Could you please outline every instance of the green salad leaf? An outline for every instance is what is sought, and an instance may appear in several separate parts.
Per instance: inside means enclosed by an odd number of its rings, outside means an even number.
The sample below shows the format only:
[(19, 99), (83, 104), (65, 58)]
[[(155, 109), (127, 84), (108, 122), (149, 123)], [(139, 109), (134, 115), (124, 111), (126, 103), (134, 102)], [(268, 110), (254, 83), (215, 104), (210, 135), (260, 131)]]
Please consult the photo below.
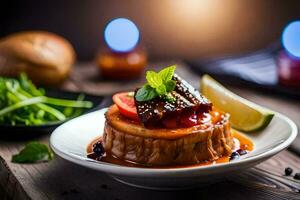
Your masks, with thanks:
[(25, 74), (21, 74), (19, 79), (8, 78), (0, 77), (0, 124), (5, 124), (16, 125), (20, 124), (25, 125), (40, 125), (45, 124), (50, 122), (61, 121), (78, 116), (86, 109), (90, 108), (94, 105), (89, 101), (84, 101), (84, 96), (80, 94), (77, 100), (69, 100), (49, 97), (45, 96), (45, 90), (41, 88), (37, 88), (27, 77)]
[(53, 159), (53, 154), (52, 152), (47, 145), (34, 141), (27, 144), (26, 145), (24, 149), (23, 149), (17, 154), (12, 156), (12, 162), (17, 163), (34, 163), (38, 162), (49, 161)]
[(157, 97), (157, 96), (162, 97), (168, 101), (173, 103), (174, 99), (169, 93), (173, 91), (174, 90), (176, 85), (176, 81), (172, 80), (176, 67), (175, 65), (169, 67), (165, 68), (157, 73), (158, 72), (151, 71), (147, 71), (146, 76), (147, 83), (141, 88), (138, 90), (135, 97), (137, 101), (148, 101)]

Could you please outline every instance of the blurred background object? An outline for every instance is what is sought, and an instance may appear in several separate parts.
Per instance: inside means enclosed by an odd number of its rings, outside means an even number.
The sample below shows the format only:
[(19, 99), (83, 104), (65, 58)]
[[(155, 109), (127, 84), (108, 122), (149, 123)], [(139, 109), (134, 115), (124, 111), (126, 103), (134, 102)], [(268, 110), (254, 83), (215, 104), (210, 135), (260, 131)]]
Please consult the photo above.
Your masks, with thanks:
[[(243, 85), (261, 88), (271, 92), (300, 97), (300, 92), (297, 87), (298, 76), (287, 76), (286, 69), (291, 69), (293, 75), (297, 72), (298, 61), (288, 54), (277, 59), (277, 55), (282, 50), (281, 37), (285, 27), (291, 22), (300, 18), (298, 10), (300, 2), (295, 0), (281, 1), (277, 0), (251, 1), (226, 0), (221, 2), (216, 0), (191, 0), (141, 1), (133, 0), (121, 2), (114, 0), (108, 2), (95, 0), (82, 2), (78, 1), (47, 1), (27, 0), (19, 2), (6, 0), (2, 2), (0, 22), (4, 28), (0, 30), (0, 36), (23, 30), (44, 30), (56, 33), (64, 37), (73, 44), (78, 55), (79, 61), (93, 61), (96, 55), (96, 61), (102, 72), (102, 77), (131, 79), (141, 72), (148, 55), (150, 60), (175, 58), (186, 61), (196, 72), (220, 75), (230, 83), (248, 83)], [(104, 32), (106, 24), (115, 18), (126, 18), (132, 21), (140, 32), (142, 43), (145, 48), (140, 48), (141, 42), (134, 48), (130, 46), (126, 53), (121, 49), (115, 48), (116, 38), (111, 33), (107, 39)], [(111, 69), (132, 69), (126, 72), (122, 71), (117, 72)], [(141, 39), (139, 38), (131, 44), (127, 41), (126, 45), (134, 45)], [(101, 81), (98, 76), (94, 80)], [(295, 87), (289, 89), (286, 85)], [(128, 35), (122, 31), (121, 35)], [(123, 66), (114, 68), (111, 66)], [(147, 57), (144, 50), (147, 50)], [(291, 68), (285, 66), (294, 66)]]
[(140, 35), (139, 31), (137, 27), (133, 22), (128, 19), (124, 18), (117, 18), (112, 20), (108, 23), (104, 29), (104, 38), (106, 43), (109, 47), (111, 49), (116, 52), (120, 52), (121, 53), (131, 51), (135, 48), (139, 41), (140, 37), (139, 35)]
[(298, 21), (294, 21), (287, 25), (284, 30), (282, 36), (282, 42), (284, 47), (289, 54), (295, 57), (296, 57), (300, 58), (300, 20), (296, 20)]
[(66, 40), (58, 35), (49, 32), (41, 31), (25, 31), (21, 32), (15, 33), (1, 39), (0, 42), (0, 76), (8, 76), (17, 77), (23, 72), (25, 73), (36, 83), (44, 85), (57, 85), (63, 82), (68, 76), (75, 61), (75, 53), (71, 44)]
[(126, 80), (136, 78), (140, 76), (146, 66), (147, 60), (146, 52), (142, 45), (140, 41), (140, 33), (138, 28), (133, 22), (128, 19), (124, 18), (117, 18), (112, 20), (108, 23), (104, 29), (104, 38), (105, 42), (96, 58), (96, 61), (101, 71), (102, 78), (121, 79)]
[(14, 32), (25, 30), (44, 30), (56, 33), (68, 39), (74, 46), (80, 60), (92, 60), (99, 47), (104, 44), (103, 37), (103, 31), (107, 22), (114, 18), (125, 17), (133, 21), (139, 28), (145, 45), (151, 58), (182, 58), (186, 59), (205, 58), (247, 52), (263, 48), (279, 39), (284, 27), (291, 21), (300, 18), (300, 1), (294, 0), (254, 0), (250, 1), (228, 0), (224, 1), (212, 0), (164, 0), (141, 1), (135, 0), (121, 1), (113, 0), (109, 1), (97, 0), (82, 1), (36, 0), (25, 0), (21, 1), (11, 0), (2, 0), (0, 8), (0, 20), (1, 26), (0, 33), (1, 37)]
[(211, 74), (231, 83), (238, 82), (247, 83), (247, 86), (250, 86), (274, 93), (283, 94), (292, 97), (300, 98), (300, 90), (299, 92), (300, 83), (300, 21), (296, 20), (286, 25), (281, 37), (275, 42), (273, 44), (259, 50), (239, 55), (227, 56), (218, 58), (206, 59), (200, 58), (186, 61), (192, 68), (198, 72)]
[(277, 58), (279, 80), (282, 85), (294, 87), (300, 87), (300, 20), (292, 22), (291, 23), (287, 25), (283, 32), (282, 37), (282, 43), (284, 47), (284, 50), (279, 54), (278, 59)]

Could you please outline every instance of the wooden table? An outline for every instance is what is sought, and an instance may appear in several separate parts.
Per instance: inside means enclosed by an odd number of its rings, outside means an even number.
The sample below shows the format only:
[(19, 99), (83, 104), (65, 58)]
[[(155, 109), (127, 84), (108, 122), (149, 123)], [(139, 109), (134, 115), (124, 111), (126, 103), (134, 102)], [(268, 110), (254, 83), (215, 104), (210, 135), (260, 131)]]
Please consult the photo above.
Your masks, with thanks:
[[(57, 156), (53, 161), (47, 163), (33, 164), (15, 164), (10, 162), (12, 155), (16, 153), (24, 146), (27, 141), (0, 141), (0, 199), (102, 199), (113, 199), (117, 200), (134, 199), (153, 199), (157, 200), (162, 199), (183, 199), (188, 197), (188, 195), (198, 199), (265, 199), (300, 199), (300, 181), (283, 175), (286, 167), (292, 167), (295, 171), (300, 172), (300, 159), (299, 157), (300, 141), (299, 136), (289, 150), (285, 150), (268, 160), (251, 169), (244, 171), (236, 175), (227, 177), (224, 181), (210, 185), (185, 191), (171, 191), (173, 192), (145, 190), (132, 187), (116, 182), (105, 174), (82, 167), (66, 161)], [(98, 78), (97, 69), (91, 64), (81, 64), (76, 67), (69, 81), (67, 81), (62, 88), (75, 91), (83, 91), (95, 94), (110, 94), (117, 91), (128, 90), (140, 84), (144, 80), (140, 80), (129, 82), (119, 82), (105, 81)], [(300, 124), (300, 102), (282, 97), (267, 96), (261, 93), (245, 89), (242, 87), (230, 87), (230, 89), (250, 100), (285, 114), (295, 121), (299, 128)], [(188, 79), (194, 86), (198, 87), (199, 77), (178, 61), (172, 61), (168, 62), (162, 62), (152, 63), (148, 66), (159, 68), (174, 63), (178, 63), (177, 73), (183, 77)], [(48, 143), (49, 139), (49, 135), (43, 135), (33, 139)]]

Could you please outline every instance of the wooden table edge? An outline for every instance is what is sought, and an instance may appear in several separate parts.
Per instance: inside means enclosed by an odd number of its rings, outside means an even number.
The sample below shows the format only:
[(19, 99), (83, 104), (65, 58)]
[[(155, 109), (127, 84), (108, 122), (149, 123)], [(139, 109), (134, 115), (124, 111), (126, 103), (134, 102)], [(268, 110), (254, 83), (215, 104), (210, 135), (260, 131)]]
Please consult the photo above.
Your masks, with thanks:
[[(28, 194), (24, 189), (20, 182), (19, 182), (17, 178), (9, 167), (7, 163), (4, 158), (0, 155), (0, 186), (3, 190), (4, 199), (18, 199), (29, 200), (31, 199)], [(13, 184), (9, 184), (9, 182), (15, 183)], [(19, 196), (14, 196), (17, 195)]]

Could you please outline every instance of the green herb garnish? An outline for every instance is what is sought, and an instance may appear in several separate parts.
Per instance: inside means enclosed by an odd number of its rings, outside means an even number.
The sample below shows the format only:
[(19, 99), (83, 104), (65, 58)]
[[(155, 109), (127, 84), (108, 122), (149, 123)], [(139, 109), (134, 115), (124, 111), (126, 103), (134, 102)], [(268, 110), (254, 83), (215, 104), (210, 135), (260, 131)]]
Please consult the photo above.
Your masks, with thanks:
[(26, 145), (24, 149), (23, 149), (17, 154), (12, 156), (12, 162), (17, 163), (33, 163), (45, 161), (49, 161), (53, 159), (53, 154), (52, 152), (47, 145), (34, 141), (27, 144)]
[(78, 116), (86, 109), (92, 107), (92, 102), (87, 101), (83, 101), (84, 96), (80, 95), (77, 100), (70, 100), (54, 98), (45, 96), (45, 92), (44, 89), (36, 88), (36, 86), (29, 80), (25, 74), (22, 74), (19, 79), (7, 78), (0, 77), (0, 124), (8, 124), (15, 125), (19, 124), (26, 125), (38, 125), (45, 124), (50, 122), (61, 121)]
[(176, 81), (172, 80), (176, 67), (175, 65), (165, 68), (157, 73), (158, 72), (151, 71), (147, 71), (146, 76), (147, 83), (141, 88), (138, 90), (135, 97), (137, 101), (148, 101), (155, 98), (156, 97), (162, 97), (169, 102), (173, 102), (175, 99), (170, 95), (170, 91), (171, 92), (175, 89)]

